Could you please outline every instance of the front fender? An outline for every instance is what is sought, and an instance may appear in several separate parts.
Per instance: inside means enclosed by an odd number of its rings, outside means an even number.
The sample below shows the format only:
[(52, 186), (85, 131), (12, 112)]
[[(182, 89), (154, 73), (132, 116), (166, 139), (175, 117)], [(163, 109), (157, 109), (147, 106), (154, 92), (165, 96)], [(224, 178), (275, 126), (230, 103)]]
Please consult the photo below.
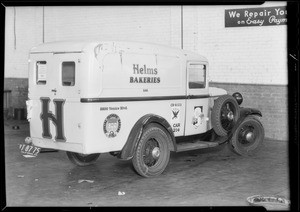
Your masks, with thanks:
[(151, 114), (147, 114), (139, 119), (136, 123), (132, 129), (124, 146), (120, 153), (117, 157), (121, 159), (131, 159), (133, 156), (134, 151), (141, 136), (144, 128), (147, 124), (152, 123), (156, 123), (161, 125), (169, 132), (170, 140), (173, 141), (169, 144), (171, 151), (176, 151), (176, 144), (174, 134), (170, 125), (164, 118), (157, 115)]
[(260, 110), (252, 108), (245, 108), (241, 107), (240, 110), (240, 118), (245, 118), (246, 116), (253, 115), (257, 115), (261, 117), (262, 117), (262, 114)]

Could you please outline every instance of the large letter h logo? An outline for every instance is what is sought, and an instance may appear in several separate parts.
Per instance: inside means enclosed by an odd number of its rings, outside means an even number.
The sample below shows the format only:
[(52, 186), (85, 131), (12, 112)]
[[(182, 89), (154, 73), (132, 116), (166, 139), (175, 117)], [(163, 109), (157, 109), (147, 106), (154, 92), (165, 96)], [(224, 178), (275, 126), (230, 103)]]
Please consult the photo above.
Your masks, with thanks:
[(49, 121), (51, 120), (54, 125), (55, 125), (56, 129), (56, 133), (55, 140), (58, 141), (66, 141), (66, 139), (64, 135), (63, 126), (63, 106), (65, 102), (65, 100), (58, 99), (54, 99), (53, 102), (55, 105), (55, 111), (56, 115), (55, 115), (50, 111), (49, 110), (49, 106), (50, 98), (45, 97), (41, 97), (40, 99), (42, 103), (42, 111), (40, 117), (42, 121), (42, 129), (43, 127), (42, 137), (51, 139), (52, 137), (50, 130)]

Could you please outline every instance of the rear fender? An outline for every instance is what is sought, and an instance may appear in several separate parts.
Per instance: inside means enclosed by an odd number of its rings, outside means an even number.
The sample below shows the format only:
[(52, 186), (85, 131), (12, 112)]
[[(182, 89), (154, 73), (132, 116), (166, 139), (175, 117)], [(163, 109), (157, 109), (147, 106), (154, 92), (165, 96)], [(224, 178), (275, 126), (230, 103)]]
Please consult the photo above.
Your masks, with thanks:
[(168, 145), (169, 145), (169, 149), (172, 151), (176, 151), (176, 143), (175, 139), (174, 134), (170, 125), (164, 118), (157, 115), (151, 114), (147, 114), (139, 119), (136, 123), (132, 129), (124, 146), (120, 153), (120, 154), (117, 155), (118, 158), (126, 160), (131, 159), (133, 156), (134, 151), (143, 132), (143, 130), (147, 124), (151, 123), (155, 123), (159, 124), (165, 128), (168, 133), (169, 138), (170, 137)]

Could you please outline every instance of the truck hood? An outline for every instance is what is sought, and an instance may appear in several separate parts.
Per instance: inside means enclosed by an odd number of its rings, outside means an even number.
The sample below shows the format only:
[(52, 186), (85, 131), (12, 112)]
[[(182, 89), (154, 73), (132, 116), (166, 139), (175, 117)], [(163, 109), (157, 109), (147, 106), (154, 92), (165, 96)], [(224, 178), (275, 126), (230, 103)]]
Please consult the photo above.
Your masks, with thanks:
[(227, 93), (227, 91), (223, 89), (214, 87), (209, 87), (209, 96), (215, 96), (226, 95)]

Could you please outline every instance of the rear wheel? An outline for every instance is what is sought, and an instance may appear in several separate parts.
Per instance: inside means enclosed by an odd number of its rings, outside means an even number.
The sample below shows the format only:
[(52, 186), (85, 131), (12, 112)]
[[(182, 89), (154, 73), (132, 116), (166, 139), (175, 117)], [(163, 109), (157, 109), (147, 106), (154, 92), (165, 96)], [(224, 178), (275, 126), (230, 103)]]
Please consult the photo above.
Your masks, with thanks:
[(260, 121), (256, 118), (252, 116), (247, 116), (237, 128), (233, 135), (231, 140), (229, 144), (232, 150), (236, 153), (243, 156), (250, 156), (257, 152), (260, 148), (262, 145), (264, 138), (264, 129)]
[(90, 154), (87, 155), (78, 153), (70, 152), (66, 152), (67, 155), (70, 161), (76, 165), (81, 166), (85, 166), (89, 165), (94, 164), (99, 157), (100, 155), (100, 153)]
[(215, 100), (215, 102), (212, 111), (211, 118), (212, 126), (217, 135), (222, 136), (226, 136), (230, 130), (232, 130), (233, 127), (235, 123), (236, 123), (240, 116), (240, 111), (239, 106), (236, 100), (232, 96), (228, 95), (224, 95)]
[(145, 129), (137, 145), (137, 147), (134, 153), (134, 156), (132, 160), (134, 168), (141, 176), (146, 177), (151, 177), (156, 176), (160, 174), (164, 171), (168, 164), (170, 156), (170, 152), (168, 144), (169, 140), (167, 133), (164, 128), (157, 124), (151, 123)]

